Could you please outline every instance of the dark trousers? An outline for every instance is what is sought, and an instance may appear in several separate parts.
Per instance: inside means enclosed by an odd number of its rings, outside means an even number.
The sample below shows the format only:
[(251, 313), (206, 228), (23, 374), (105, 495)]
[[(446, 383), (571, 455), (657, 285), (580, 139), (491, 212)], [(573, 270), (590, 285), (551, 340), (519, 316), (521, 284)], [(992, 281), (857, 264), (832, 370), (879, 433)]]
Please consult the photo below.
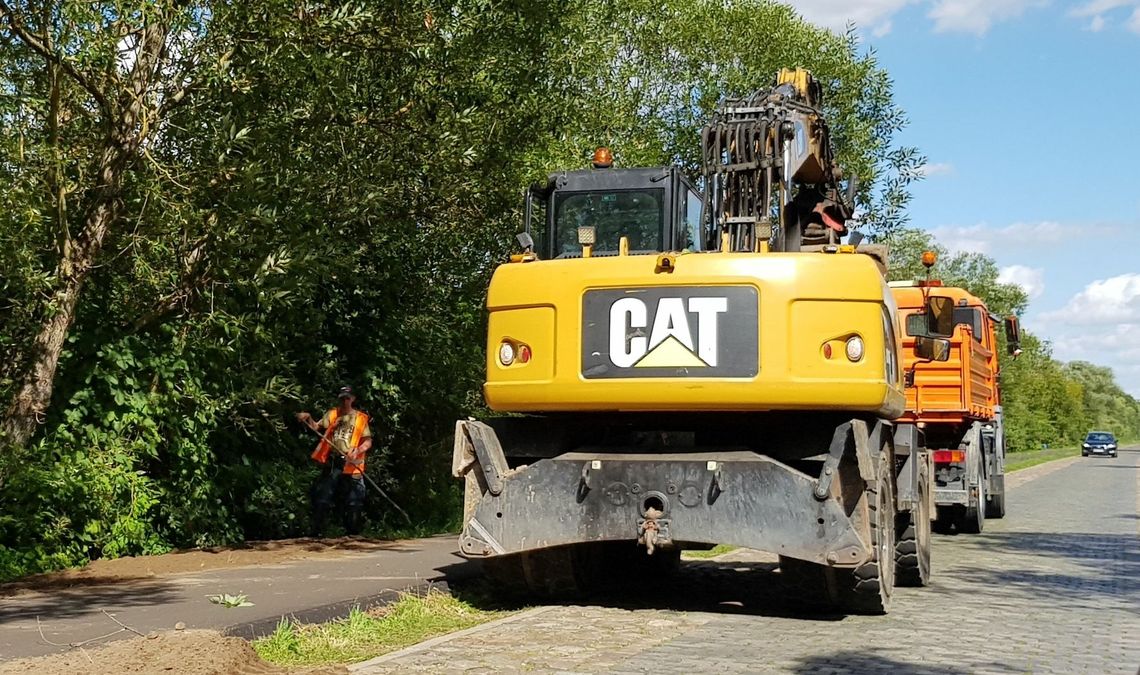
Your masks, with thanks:
[(337, 503), (342, 505), (341, 511), (345, 529), (349, 535), (359, 534), (362, 524), (362, 511), (366, 490), (363, 477), (356, 477), (344, 474), (336, 467), (325, 469), (313, 485), (311, 495), (313, 507), (312, 537), (319, 537), (323, 535), (324, 526), (329, 514)]

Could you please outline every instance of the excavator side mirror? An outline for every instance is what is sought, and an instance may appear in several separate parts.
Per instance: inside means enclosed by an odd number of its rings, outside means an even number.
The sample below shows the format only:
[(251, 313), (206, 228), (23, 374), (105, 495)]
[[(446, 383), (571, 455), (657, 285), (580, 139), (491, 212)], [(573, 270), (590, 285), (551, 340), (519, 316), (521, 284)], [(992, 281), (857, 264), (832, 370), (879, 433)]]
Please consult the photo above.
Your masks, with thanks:
[(954, 303), (952, 298), (943, 296), (928, 296), (925, 301), (926, 333), (927, 337), (948, 338), (953, 335), (953, 315)]
[(1016, 316), (1009, 316), (1004, 321), (1007, 346), (1007, 350), (1010, 355), (1016, 357), (1021, 353), (1020, 344), (1020, 330), (1019, 321)]
[(915, 337), (915, 353), (920, 359), (943, 362), (949, 360), (951, 347), (949, 339), (921, 336)]

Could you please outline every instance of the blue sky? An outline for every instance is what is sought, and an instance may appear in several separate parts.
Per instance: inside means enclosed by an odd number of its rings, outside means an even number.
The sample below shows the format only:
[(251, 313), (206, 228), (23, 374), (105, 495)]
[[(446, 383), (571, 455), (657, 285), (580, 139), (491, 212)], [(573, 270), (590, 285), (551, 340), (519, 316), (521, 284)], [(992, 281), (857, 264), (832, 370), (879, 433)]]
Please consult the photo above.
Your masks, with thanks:
[(951, 249), (984, 252), (997, 260), (1005, 280), (1024, 285), (1032, 300), (1023, 322), (1029, 329), (1052, 342), (1056, 358), (1086, 360), (1113, 368), (1122, 387), (1140, 398), (1140, 0), (1094, 0), (1067, 3), (1030, 0), (796, 0), (790, 3), (808, 20), (835, 30), (855, 21), (865, 47), (873, 48), (895, 82), (896, 101), (907, 111), (911, 123), (899, 141), (916, 146), (929, 158), (928, 177), (912, 191), (911, 224), (929, 230)]

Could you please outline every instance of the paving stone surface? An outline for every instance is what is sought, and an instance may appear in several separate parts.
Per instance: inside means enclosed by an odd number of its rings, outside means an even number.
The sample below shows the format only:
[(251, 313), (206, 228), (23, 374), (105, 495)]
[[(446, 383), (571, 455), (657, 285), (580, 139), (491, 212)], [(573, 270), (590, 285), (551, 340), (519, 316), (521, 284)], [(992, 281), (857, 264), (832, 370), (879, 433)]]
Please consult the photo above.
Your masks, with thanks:
[(934, 583), (926, 589), (898, 589), (888, 616), (831, 616), (805, 612), (792, 592), (782, 586), (771, 556), (739, 554), (714, 562), (686, 562), (679, 578), (667, 588), (645, 588), (630, 596), (575, 606), (547, 608), (537, 615), (404, 652), (360, 669), (361, 673), (415, 672), (698, 673), (1137, 673), (1140, 668), (1140, 451), (1125, 451), (1118, 459), (1090, 458), (1039, 474), (1009, 490), (1007, 518), (987, 521), (982, 535), (936, 536), (934, 552)]

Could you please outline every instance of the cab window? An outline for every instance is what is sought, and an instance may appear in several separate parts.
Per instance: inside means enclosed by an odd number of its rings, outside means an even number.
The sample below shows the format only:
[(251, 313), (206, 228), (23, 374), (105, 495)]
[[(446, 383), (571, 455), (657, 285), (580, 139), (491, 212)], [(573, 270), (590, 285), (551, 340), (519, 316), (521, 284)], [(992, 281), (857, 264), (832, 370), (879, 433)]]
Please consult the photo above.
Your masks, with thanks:
[(701, 225), (702, 197), (690, 188), (684, 188), (682, 199), (681, 212), (682, 222), (681, 249), (695, 252), (703, 251), (703, 233)]
[(628, 236), (630, 251), (661, 251), (664, 216), (664, 189), (644, 190), (593, 191), (556, 194), (554, 220), (555, 256), (571, 256), (580, 254), (581, 248), (578, 242), (577, 228), (587, 226), (595, 227), (595, 251), (618, 251), (621, 236)]
[[(980, 343), (984, 343), (984, 326), (982, 314), (978, 309), (965, 307), (960, 308), (956, 307), (953, 312), (953, 325), (965, 325), (970, 327), (973, 334), (973, 339)], [(926, 325), (926, 318), (924, 313), (911, 313), (906, 318), (906, 335), (915, 336), (925, 335)]]

